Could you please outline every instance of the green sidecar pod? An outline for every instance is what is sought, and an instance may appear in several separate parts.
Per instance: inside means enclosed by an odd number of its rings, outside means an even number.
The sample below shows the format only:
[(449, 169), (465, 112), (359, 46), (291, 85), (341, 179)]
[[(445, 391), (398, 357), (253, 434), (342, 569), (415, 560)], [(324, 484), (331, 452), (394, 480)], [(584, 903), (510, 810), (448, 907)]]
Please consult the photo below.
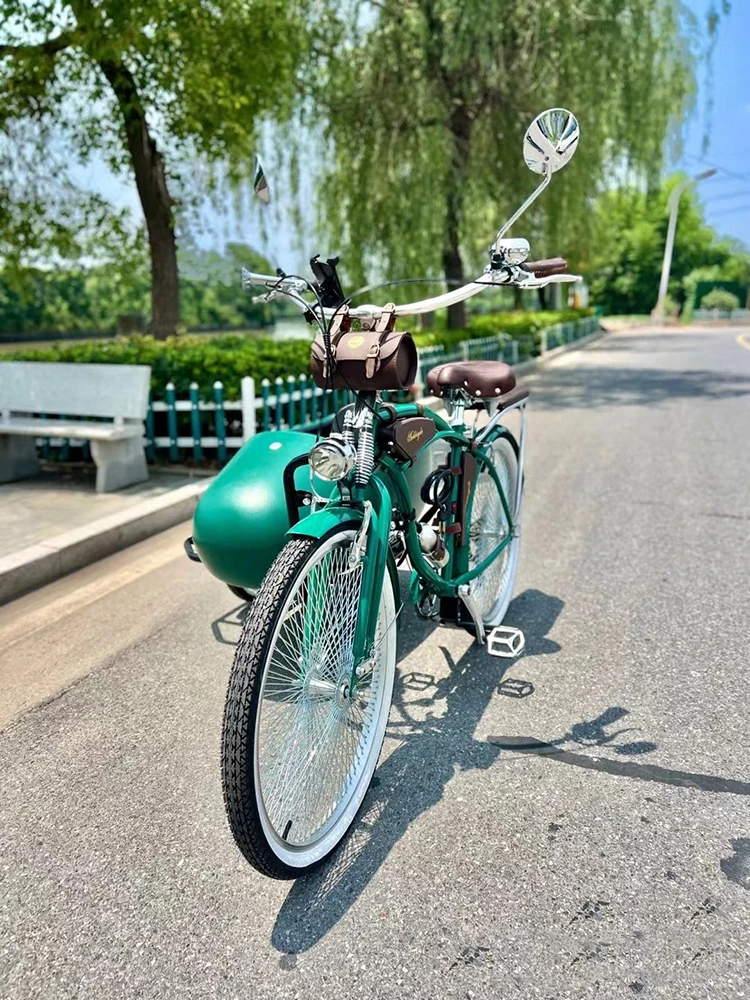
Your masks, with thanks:
[[(288, 430), (258, 433), (249, 440), (218, 475), (202, 496), (195, 511), (193, 523), (193, 544), (206, 568), (226, 584), (256, 591), (273, 561), (283, 547), (290, 522), (283, 476), (289, 463), (308, 454), (316, 441), (316, 435)], [(291, 471), (295, 489), (310, 491), (310, 467), (303, 464)], [(326, 494), (333, 485), (316, 479), (316, 491)], [(299, 517), (304, 516), (307, 508), (299, 507)]]

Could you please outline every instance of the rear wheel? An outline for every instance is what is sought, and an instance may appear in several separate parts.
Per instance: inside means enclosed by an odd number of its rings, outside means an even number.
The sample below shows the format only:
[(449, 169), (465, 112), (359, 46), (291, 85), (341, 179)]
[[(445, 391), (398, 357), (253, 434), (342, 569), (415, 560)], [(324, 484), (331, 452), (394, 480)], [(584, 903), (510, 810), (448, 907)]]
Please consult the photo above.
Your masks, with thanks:
[[(513, 536), (499, 555), (471, 584), (471, 594), (485, 627), (490, 628), (500, 624), (503, 620), (512, 596), (517, 568), (520, 543), (520, 503), (515, 509), (518, 475), (518, 449), (514, 439), (506, 435), (496, 438), (486, 450), (493, 464), (502, 487), (514, 526)], [(486, 465), (482, 462), (473, 494), (469, 534), (469, 569), (476, 567), (499, 545), (508, 538), (511, 530), (497, 486)]]
[(360, 601), (362, 565), (349, 566), (349, 556), (355, 531), (347, 528), (324, 540), (297, 539), (287, 544), (269, 571), (254, 602), (252, 615), (245, 623), (230, 677), (223, 725), (222, 772), (225, 803), (232, 834), (247, 860), (262, 873), (277, 878), (295, 878), (311, 870), (333, 851), (348, 830), (367, 791), (382, 745), (390, 706), (396, 662), (395, 598), (390, 574), (385, 572), (371, 669), (350, 693), (354, 632)]

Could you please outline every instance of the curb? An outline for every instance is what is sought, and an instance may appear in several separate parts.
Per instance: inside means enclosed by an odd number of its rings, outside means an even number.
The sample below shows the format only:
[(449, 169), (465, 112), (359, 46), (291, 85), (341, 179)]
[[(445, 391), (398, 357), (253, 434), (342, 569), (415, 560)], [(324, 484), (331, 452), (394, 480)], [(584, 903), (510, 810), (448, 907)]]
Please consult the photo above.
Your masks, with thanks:
[(190, 518), (194, 511), (200, 496), (212, 481), (212, 477), (143, 502), (127, 510), (94, 521), (84, 527), (73, 530), (0, 559), (0, 606), (29, 592)]
[(601, 328), (595, 332), (570, 343), (561, 345), (537, 357), (513, 366), (514, 371), (522, 374), (531, 372), (562, 354), (568, 353), (573, 351), (607, 335), (608, 331)]

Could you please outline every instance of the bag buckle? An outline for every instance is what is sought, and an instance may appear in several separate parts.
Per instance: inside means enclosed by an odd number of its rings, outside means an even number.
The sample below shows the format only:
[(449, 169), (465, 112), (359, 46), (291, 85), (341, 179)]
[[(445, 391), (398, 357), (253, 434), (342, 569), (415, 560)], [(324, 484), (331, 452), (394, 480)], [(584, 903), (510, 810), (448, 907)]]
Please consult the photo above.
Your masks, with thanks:
[(372, 379), (380, 366), (380, 347), (379, 343), (375, 342), (370, 345), (365, 360), (365, 374), (367, 379)]
[(383, 309), (375, 324), (374, 331), (377, 333), (382, 333), (391, 332), (395, 326), (396, 316), (395, 311), (396, 307), (394, 303), (387, 303)]

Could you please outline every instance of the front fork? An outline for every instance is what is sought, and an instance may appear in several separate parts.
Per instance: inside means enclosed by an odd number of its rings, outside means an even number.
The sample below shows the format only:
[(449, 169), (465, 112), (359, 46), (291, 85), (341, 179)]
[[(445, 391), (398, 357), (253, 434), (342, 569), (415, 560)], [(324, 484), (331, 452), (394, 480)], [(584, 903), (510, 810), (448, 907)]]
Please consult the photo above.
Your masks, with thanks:
[(362, 521), (350, 551), (350, 566), (362, 565), (360, 600), (354, 639), (350, 691), (354, 692), (360, 678), (369, 672), (376, 652), (375, 644), (383, 583), (386, 572), (391, 520), (391, 500), (385, 485), (377, 477), (372, 477), (365, 490), (364, 513)]

